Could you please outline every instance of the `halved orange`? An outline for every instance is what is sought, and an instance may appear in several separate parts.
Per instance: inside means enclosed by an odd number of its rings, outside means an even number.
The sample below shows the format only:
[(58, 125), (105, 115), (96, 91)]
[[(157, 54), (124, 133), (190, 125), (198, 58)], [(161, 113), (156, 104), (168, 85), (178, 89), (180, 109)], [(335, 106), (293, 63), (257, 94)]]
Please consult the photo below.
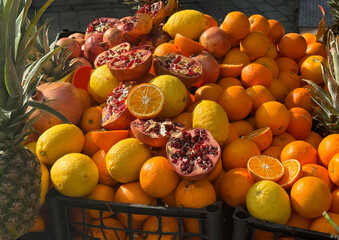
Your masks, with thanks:
[(108, 131), (102, 130), (95, 130), (91, 132), (93, 141), (98, 147), (106, 152), (116, 143), (119, 141), (124, 139), (128, 137), (129, 133), (129, 131), (127, 130), (112, 130)]
[(134, 87), (130, 92), (127, 97), (127, 106), (130, 112), (136, 117), (140, 119), (148, 119), (156, 117), (160, 112), (164, 106), (165, 100), (164, 94), (160, 88), (152, 84), (144, 83), (145, 84), (140, 84)]
[(219, 63), (220, 71), (220, 75), (223, 77), (237, 77), (241, 74), (241, 70), (244, 68), (244, 64), (241, 63), (237, 64), (221, 63), (220, 65)]
[(249, 172), (255, 181), (266, 180), (270, 180), (276, 182), (283, 176), (285, 170), (283, 165), (282, 164), (278, 159), (268, 156), (264, 155), (257, 155), (259, 156), (254, 156), (249, 159), (247, 163), (247, 168)]
[(244, 136), (244, 138), (246, 138), (252, 140), (259, 148), (261, 152), (263, 151), (270, 146), (272, 142), (273, 136), (272, 130), (268, 127), (264, 127), (253, 131), (250, 133)]
[(193, 55), (198, 55), (203, 52), (204, 48), (204, 46), (198, 42), (188, 38), (178, 33), (175, 36), (174, 40), (174, 44), (178, 51), (183, 55), (187, 57), (189, 57)]
[(295, 159), (290, 159), (282, 163), (285, 169), (283, 176), (281, 177), (277, 183), (286, 190), (290, 189), (295, 182), (304, 175), (303, 174), (302, 168), (299, 161)]

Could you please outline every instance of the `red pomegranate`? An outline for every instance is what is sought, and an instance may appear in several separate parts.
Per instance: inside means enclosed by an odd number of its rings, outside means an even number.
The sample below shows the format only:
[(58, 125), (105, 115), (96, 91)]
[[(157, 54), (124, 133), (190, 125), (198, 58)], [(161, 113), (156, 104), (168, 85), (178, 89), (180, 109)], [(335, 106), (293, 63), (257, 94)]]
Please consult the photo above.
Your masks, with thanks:
[(107, 46), (107, 44), (103, 43), (103, 34), (101, 33), (94, 33), (89, 37), (88, 37), (84, 45), (84, 54), (87, 59), (92, 63), (93, 63), (98, 55), (102, 52), (108, 49)]
[(86, 29), (85, 38), (86, 39), (94, 33), (103, 33), (110, 28), (115, 27), (119, 24), (120, 24), (120, 20), (116, 18), (109, 18), (101, 17), (95, 19), (90, 23), (89, 24)]
[(149, 14), (143, 13), (137, 13), (134, 17), (128, 18), (123, 22), (118, 25), (117, 28), (124, 32), (127, 42), (129, 38), (134, 39), (140, 39), (141, 37), (146, 35), (151, 31), (152, 27), (152, 18)]
[(162, 1), (158, 1), (150, 5), (149, 4), (145, 4), (141, 7), (138, 9), (137, 13), (145, 13), (149, 14), (152, 18), (153, 22), (153, 26), (154, 25), (158, 24), (164, 21), (166, 16), (165, 9)]
[(226, 55), (226, 53), (230, 50), (231, 46), (231, 42), (229, 38), (225, 32), (218, 27), (211, 27), (204, 31), (201, 35), (199, 39), (199, 41), (205, 48), (208, 52), (216, 58), (220, 58)]
[(80, 43), (76, 40), (71, 38), (61, 38), (56, 42), (56, 46), (64, 46), (68, 50), (66, 51), (71, 53), (69, 57), (68, 56), (68, 60), (70, 60), (76, 57), (79, 57), (81, 53), (81, 47)]
[(85, 42), (85, 34), (81, 33), (74, 33), (68, 36), (68, 38), (70, 38), (74, 39), (80, 43), (80, 45), (83, 45)]
[(126, 39), (123, 33), (120, 29), (114, 27), (112, 28), (107, 29), (103, 35), (103, 42), (107, 43), (108, 47), (111, 48), (124, 42), (126, 42)]
[(196, 87), (200, 87), (206, 83), (212, 83), (216, 82), (219, 76), (220, 71), (220, 67), (216, 59), (209, 53), (205, 51), (204, 52), (192, 58), (197, 61), (202, 65), (203, 71), (201, 79), (195, 84)]
[(99, 54), (96, 58), (94, 62), (94, 68), (98, 68), (100, 66), (105, 65), (107, 61), (111, 61), (113, 58), (115, 56), (125, 52), (129, 51), (131, 47), (129, 42), (124, 42), (105, 51)]

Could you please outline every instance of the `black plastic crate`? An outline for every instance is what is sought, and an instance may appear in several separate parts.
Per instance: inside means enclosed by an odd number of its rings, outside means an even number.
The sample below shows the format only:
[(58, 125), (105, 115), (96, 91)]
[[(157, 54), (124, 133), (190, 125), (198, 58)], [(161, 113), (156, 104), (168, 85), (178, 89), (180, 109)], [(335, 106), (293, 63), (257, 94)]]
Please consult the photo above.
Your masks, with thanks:
[(49, 231), (47, 230), (40, 232), (30, 232), (26, 234), (18, 239), (16, 240), (50, 240), (51, 238), (50, 239)]
[[(197, 209), (189, 208), (181, 208), (161, 206), (151, 206), (136, 204), (131, 204), (111, 202), (99, 201), (80, 198), (74, 198), (63, 196), (53, 189), (47, 195), (46, 200), (49, 207), (50, 215), (50, 230), (51, 240), (64, 240), (73, 239), (76, 234), (73, 230), (72, 226), (77, 225), (82, 227), (81, 235), (83, 239), (97, 239), (92, 237), (90, 229), (98, 228), (104, 234), (103, 230), (108, 230), (115, 234), (119, 240), (121, 239), (116, 235), (117, 231), (124, 231), (129, 238), (133, 240), (133, 234), (138, 233), (144, 234), (144, 240), (150, 234), (159, 234), (159, 240), (161, 236), (169, 235), (176, 236), (172, 239), (184, 240), (197, 239), (205, 239), (214, 240), (229, 239), (231, 233), (226, 231), (232, 231), (230, 222), (232, 217), (233, 209), (220, 202), (211, 205), (204, 208)], [(158, 226), (161, 226), (162, 217), (173, 217), (177, 219), (178, 228), (178, 232), (165, 232), (160, 228), (155, 232), (147, 232), (140, 230), (132, 230), (132, 215), (145, 215), (156, 216), (158, 220)], [(89, 209), (98, 210), (101, 217), (103, 211), (111, 211), (114, 217), (118, 213), (127, 213), (128, 225), (125, 229), (104, 226), (102, 222), (97, 226), (84, 223), (84, 212)], [(185, 218), (193, 218), (198, 220), (199, 224), (199, 233), (195, 233), (185, 232), (183, 226), (183, 222)], [(68, 211), (69, 207), (81, 208), (82, 217), (82, 223), (78, 222), (71, 222), (68, 217)], [(225, 218), (223, 214), (227, 213), (230, 218)]]
[(339, 235), (334, 235), (305, 229), (301, 228), (284, 225), (261, 220), (257, 219), (253, 217), (245, 210), (241, 207), (237, 207), (233, 214), (233, 233), (232, 240), (254, 240), (255, 232), (256, 230), (260, 230), (268, 232), (273, 233), (274, 237), (272, 238), (275, 240), (281, 237), (287, 237), (298, 240), (328, 240), (335, 239), (339, 240)]

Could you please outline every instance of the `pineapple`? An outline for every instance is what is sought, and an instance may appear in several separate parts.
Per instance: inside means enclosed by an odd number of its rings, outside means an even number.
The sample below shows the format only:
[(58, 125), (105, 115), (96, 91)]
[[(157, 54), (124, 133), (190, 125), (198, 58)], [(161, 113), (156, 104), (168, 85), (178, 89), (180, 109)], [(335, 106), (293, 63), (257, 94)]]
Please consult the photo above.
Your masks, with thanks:
[(55, 114), (64, 121), (68, 120), (47, 106), (40, 103), (32, 102), (30, 98), (34, 92), (39, 83), (40, 78), (35, 77), (36, 73), (49, 58), (60, 49), (48, 53), (37, 62), (32, 63), (31, 67), (25, 73), (25, 65), (30, 50), (35, 43), (38, 34), (45, 27), (34, 28), (44, 11), (54, 0), (47, 0), (43, 7), (37, 12), (31, 22), (27, 20), (27, 13), (33, 0), (0, 0), (0, 104), (0, 240), (12, 240), (18, 238), (27, 232), (29, 228), (33, 226), (40, 207), (41, 172), (40, 165), (36, 155), (22, 145), (26, 136), (32, 132), (31, 124), (34, 119), (28, 122), (28, 118), (37, 107)]

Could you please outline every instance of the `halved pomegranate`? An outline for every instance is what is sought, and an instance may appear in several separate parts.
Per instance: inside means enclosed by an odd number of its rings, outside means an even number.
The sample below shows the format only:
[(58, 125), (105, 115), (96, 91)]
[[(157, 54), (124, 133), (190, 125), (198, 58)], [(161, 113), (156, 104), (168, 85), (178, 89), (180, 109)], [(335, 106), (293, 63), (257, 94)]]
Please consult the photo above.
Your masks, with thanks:
[(129, 51), (131, 46), (130, 45), (128, 42), (124, 42), (105, 51), (99, 54), (96, 58), (94, 62), (94, 68), (98, 68), (100, 66), (105, 65), (107, 61), (111, 61), (113, 58), (113, 57), (125, 52), (127, 52)]
[(121, 23), (116, 27), (119, 29), (124, 32), (126, 38), (128, 41), (128, 37), (132, 38), (140, 39), (141, 37), (146, 35), (151, 31), (152, 27), (152, 18), (149, 14), (143, 13), (137, 13), (134, 17), (128, 18), (123, 22), (125, 23)]
[(139, 46), (135, 46), (130, 49), (132, 50), (136, 49), (137, 50), (141, 49), (143, 50), (147, 50), (151, 52), (153, 55), (155, 48), (151, 45), (137, 45)]
[(93, 20), (87, 27), (85, 35), (85, 39), (86, 39), (91, 35), (94, 33), (98, 32), (103, 34), (104, 32), (110, 28), (115, 27), (119, 24), (120, 24), (120, 19), (115, 18), (111, 18), (101, 17)]
[(114, 77), (121, 81), (133, 81), (142, 77), (148, 73), (152, 65), (152, 53), (147, 50), (139, 50), (136, 49), (114, 56), (111, 60), (106, 63), (108, 67)]
[(138, 9), (137, 13), (146, 13), (150, 15), (152, 17), (153, 21), (153, 25), (159, 24), (159, 23), (163, 22), (166, 16), (165, 9), (162, 1), (158, 1), (150, 5), (149, 4), (145, 4), (141, 7)]
[(103, 34), (101, 33), (94, 33), (86, 39), (84, 46), (84, 54), (86, 58), (91, 62), (89, 63), (93, 63), (98, 55), (104, 51), (108, 49), (107, 46), (107, 44), (103, 44)]
[(142, 142), (150, 146), (155, 147), (164, 147), (170, 138), (171, 134), (176, 133), (184, 129), (184, 125), (180, 123), (170, 119), (153, 119), (145, 120), (135, 119), (130, 125), (131, 130), (135, 137)]
[(126, 101), (128, 94), (133, 87), (130, 83), (124, 82), (117, 87), (109, 94), (104, 107), (102, 111), (101, 126), (108, 130), (115, 130), (128, 129), (131, 123), (135, 118), (129, 111), (126, 104)]
[(213, 170), (220, 158), (221, 152), (220, 146), (209, 131), (205, 129), (199, 128), (193, 128), (191, 129), (183, 130), (178, 133), (172, 134), (170, 139), (166, 145), (166, 150), (169, 161), (177, 173), (184, 178), (192, 180), (200, 180), (208, 176)]
[(192, 86), (199, 81), (202, 76), (203, 72), (203, 68), (201, 64), (197, 61), (191, 58), (183, 56), (182, 54), (169, 53), (164, 56), (155, 56), (153, 64), (154, 70), (156, 75), (172, 75), (180, 79), (185, 85), (188, 88)]

